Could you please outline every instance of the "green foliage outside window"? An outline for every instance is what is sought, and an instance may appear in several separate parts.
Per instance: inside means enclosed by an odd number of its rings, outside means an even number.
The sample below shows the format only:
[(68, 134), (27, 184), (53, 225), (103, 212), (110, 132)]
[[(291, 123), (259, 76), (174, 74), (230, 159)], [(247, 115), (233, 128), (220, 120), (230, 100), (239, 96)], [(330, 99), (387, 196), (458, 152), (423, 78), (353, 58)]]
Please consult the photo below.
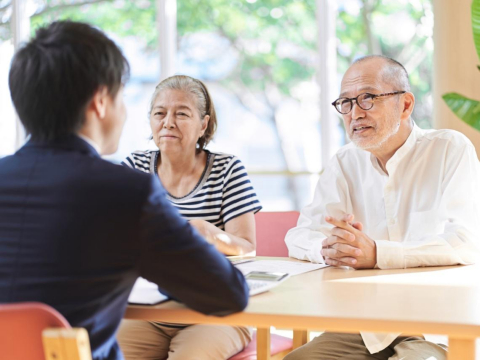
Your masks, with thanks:
[[(213, 33), (227, 40), (232, 48), (238, 55), (238, 65), (219, 82), (239, 96), (249, 92), (262, 99), (270, 109), (273, 120), (276, 107), (287, 97), (295, 98), (296, 94), (293, 90), (296, 84), (314, 78), (318, 60), (316, 50), (317, 33), (315, 0), (177, 0), (178, 35), (181, 39), (195, 33)], [(351, 11), (339, 1), (339, 11), (337, 19), (338, 73), (342, 74), (355, 57), (375, 53), (380, 53), (397, 59), (411, 69), (411, 82), (418, 104), (414, 117), (421, 126), (428, 127), (431, 123), (431, 102), (432, 52), (428, 45), (431, 40), (431, 34), (420, 31), (431, 16), (431, 0), (400, 1), (392, 0), (356, 0), (357, 11)], [(154, 0), (127, 1), (123, 0), (36, 0), (37, 8), (31, 19), (32, 31), (41, 25), (57, 19), (69, 19), (89, 22), (120, 37), (134, 36), (144, 45), (145, 51), (152, 52), (157, 50), (156, 6)], [(413, 32), (405, 39), (405, 24), (398, 28), (393, 28), (387, 19), (394, 19), (401, 16), (407, 19)], [(8, 17), (0, 16), (5, 22), (0, 25), (0, 37), (8, 36)], [(8, 9), (9, 1), (0, 1), (0, 15)]]

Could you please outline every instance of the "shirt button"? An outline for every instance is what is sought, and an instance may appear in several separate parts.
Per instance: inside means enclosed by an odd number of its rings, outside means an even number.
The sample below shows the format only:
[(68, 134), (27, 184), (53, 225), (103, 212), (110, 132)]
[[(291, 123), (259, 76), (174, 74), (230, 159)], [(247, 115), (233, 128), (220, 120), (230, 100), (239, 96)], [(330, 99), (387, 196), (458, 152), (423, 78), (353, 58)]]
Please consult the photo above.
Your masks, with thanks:
[(388, 222), (390, 226), (391, 225), (393, 225), (397, 222), (396, 221), (394, 218), (390, 218)]

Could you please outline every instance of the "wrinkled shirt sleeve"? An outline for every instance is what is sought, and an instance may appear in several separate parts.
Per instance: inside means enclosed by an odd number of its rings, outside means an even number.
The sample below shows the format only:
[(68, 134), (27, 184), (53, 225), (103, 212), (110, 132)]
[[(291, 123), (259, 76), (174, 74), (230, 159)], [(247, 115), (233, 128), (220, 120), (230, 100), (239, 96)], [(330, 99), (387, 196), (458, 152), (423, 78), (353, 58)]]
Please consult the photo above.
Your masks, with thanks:
[(311, 204), (303, 208), (300, 214), (298, 222), (296, 227), (288, 231), (285, 241), (289, 251), (289, 256), (297, 259), (310, 261), (314, 263), (324, 263), (324, 260), (320, 252), (322, 248), (322, 241), (330, 234), (333, 227), (325, 221), (325, 216), (341, 217), (346, 213), (352, 210), (348, 200), (348, 186), (335, 157), (321, 175), (315, 190), (314, 198)]

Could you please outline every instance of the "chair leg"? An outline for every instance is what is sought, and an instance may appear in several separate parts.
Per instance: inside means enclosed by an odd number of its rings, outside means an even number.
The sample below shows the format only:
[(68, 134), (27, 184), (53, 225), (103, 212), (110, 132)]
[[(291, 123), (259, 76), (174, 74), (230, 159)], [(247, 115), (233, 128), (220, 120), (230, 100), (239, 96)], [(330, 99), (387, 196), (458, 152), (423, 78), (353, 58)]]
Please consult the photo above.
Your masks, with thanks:
[(448, 352), (448, 360), (475, 360), (475, 339), (460, 339), (449, 337)]
[(82, 328), (67, 329), (55, 328), (47, 328), (42, 333), (42, 339), (44, 348), (45, 360), (92, 360), (88, 334), (86, 330)]
[(295, 330), (294, 328), (293, 333), (293, 349), (299, 348), (300, 346), (305, 345), (308, 341), (308, 330)]
[(270, 360), (281, 360), (292, 351), (292, 349), (288, 349), (276, 354), (271, 356)]
[(271, 355), (270, 346), (271, 348), (270, 339), (270, 328), (257, 328), (257, 360), (270, 360), (271, 356)]

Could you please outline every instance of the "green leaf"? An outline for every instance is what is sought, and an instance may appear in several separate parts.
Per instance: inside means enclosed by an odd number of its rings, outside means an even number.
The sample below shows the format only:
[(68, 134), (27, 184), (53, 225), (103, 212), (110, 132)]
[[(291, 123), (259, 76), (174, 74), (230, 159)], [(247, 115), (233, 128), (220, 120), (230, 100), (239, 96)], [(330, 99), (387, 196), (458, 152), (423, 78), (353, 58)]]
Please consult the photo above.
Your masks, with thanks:
[(480, 102), (475, 100), (470, 99), (456, 93), (448, 93), (442, 96), (442, 97), (450, 109), (462, 120), (471, 126), (480, 131)]
[(471, 10), (472, 8), (472, 24), (474, 40), (475, 45), (478, 56), (480, 60), (480, 0), (473, 0)]

